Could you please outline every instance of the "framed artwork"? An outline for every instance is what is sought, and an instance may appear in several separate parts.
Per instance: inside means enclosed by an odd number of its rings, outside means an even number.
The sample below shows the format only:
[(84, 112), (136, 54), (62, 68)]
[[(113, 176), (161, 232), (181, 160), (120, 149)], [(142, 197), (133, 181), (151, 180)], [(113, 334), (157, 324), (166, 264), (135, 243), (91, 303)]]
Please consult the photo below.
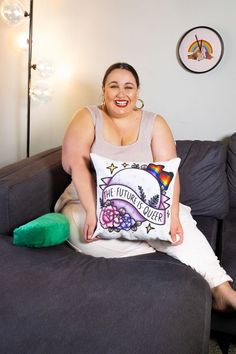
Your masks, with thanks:
[(204, 73), (209, 71), (216, 67), (220, 62), (222, 58), (224, 50), (224, 46), (223, 41), (219, 33), (215, 30), (209, 27), (205, 26), (199, 26), (191, 29), (186, 32), (180, 39), (177, 50), (177, 55), (180, 62), (183, 67), (189, 71), (195, 73)]

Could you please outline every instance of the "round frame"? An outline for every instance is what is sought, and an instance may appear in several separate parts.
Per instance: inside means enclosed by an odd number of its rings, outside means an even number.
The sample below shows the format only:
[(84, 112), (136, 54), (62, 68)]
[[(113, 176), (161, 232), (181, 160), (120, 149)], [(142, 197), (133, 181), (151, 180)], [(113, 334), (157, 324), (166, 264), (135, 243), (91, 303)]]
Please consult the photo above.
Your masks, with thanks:
[(177, 51), (177, 55), (181, 65), (187, 70), (194, 73), (205, 73), (215, 68), (220, 62), (223, 56), (224, 50), (224, 45), (223, 40), (219, 33), (215, 30), (209, 27), (205, 26), (197, 26), (187, 31), (180, 39), (178, 45)]

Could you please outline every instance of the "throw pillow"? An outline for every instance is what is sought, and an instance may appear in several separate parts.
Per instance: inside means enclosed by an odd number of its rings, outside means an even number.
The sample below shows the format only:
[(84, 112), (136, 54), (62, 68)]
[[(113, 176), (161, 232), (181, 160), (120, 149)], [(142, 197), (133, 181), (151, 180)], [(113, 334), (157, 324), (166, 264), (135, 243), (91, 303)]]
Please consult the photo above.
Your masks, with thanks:
[(48, 213), (37, 218), (19, 227), (14, 229), (13, 234), (13, 244), (18, 246), (39, 247), (44, 247), (51, 246), (59, 244), (63, 242), (69, 238), (69, 223), (67, 219), (63, 214), (57, 213)]
[(169, 233), (170, 229), (170, 212), (173, 196), (174, 183), (180, 160), (179, 158), (175, 158), (169, 161), (153, 162), (148, 164), (143, 162), (117, 161), (111, 160), (93, 153), (90, 154), (96, 172), (97, 186), (97, 226), (93, 236), (99, 236), (105, 239), (125, 238), (131, 240), (152, 240), (157, 238), (162, 240), (171, 241)]
[(176, 142), (177, 154), (181, 159), (181, 164), (179, 168), (180, 184), (180, 202), (190, 207), (191, 207), (191, 214), (195, 216), (208, 216), (221, 219), (228, 213), (229, 205), (227, 180), (225, 170), (225, 147), (221, 142), (217, 141), (182, 140)]

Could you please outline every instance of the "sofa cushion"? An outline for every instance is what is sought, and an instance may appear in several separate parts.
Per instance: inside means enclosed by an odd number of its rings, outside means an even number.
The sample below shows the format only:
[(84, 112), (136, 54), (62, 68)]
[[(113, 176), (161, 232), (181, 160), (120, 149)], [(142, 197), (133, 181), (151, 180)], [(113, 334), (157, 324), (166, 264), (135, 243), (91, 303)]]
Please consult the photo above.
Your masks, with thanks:
[[(234, 280), (233, 286), (236, 291), (236, 256), (235, 258), (236, 252), (236, 208), (231, 208), (230, 212), (228, 214), (224, 219), (223, 222), (221, 242), (221, 254), (220, 256), (222, 265), (227, 272)], [(236, 333), (236, 328), (235, 331)]]
[(208, 241), (215, 253), (219, 252), (218, 251), (217, 246), (218, 246), (217, 241), (218, 236), (219, 220), (213, 217), (201, 216), (194, 216), (195, 221), (197, 222), (197, 226), (199, 229), (204, 235)]
[(225, 171), (226, 166), (225, 159), (226, 155), (224, 146), (221, 142), (205, 141), (199, 141), (177, 141), (177, 153), (181, 160), (179, 171), (180, 175), (181, 191), (180, 199), (182, 203), (191, 207), (193, 215), (201, 215), (222, 218), (227, 214), (229, 205), (227, 179)]
[(0, 175), (0, 233), (11, 235), (15, 228), (25, 223), (53, 210), (54, 204), (59, 196), (70, 182), (70, 178), (63, 170), (61, 164), (61, 149), (53, 149), (44, 153), (40, 158), (30, 157), (29, 159), (20, 161), (3, 169), (3, 171)]
[(32, 164), (33, 161), (41, 159), (46, 157), (49, 155), (50, 155), (55, 152), (59, 152), (61, 151), (61, 147), (60, 146), (58, 147), (47, 150), (44, 151), (29, 157), (30, 158), (25, 158), (21, 160), (6, 166), (2, 167), (0, 170), (0, 179), (3, 179), (1, 178), (6, 177), (18, 171), (20, 165), (21, 170), (22, 168)]
[(231, 137), (229, 141), (228, 147), (227, 158), (227, 172), (229, 191), (230, 204), (232, 207), (236, 207), (236, 131)]
[(17, 246), (38, 247), (44, 247), (53, 246), (61, 243), (68, 239), (70, 231), (68, 219), (62, 214), (58, 213), (47, 213), (15, 229), (13, 233), (13, 244)]
[[(232, 287), (236, 290), (236, 235), (236, 208), (231, 208), (229, 213), (224, 219), (222, 223), (222, 233), (220, 241), (220, 254), (219, 258), (222, 266), (226, 271), (233, 279)], [(236, 319), (235, 312), (221, 313), (214, 311), (212, 313), (212, 330), (223, 333), (225, 335), (231, 335), (236, 336)]]
[(173, 197), (174, 183), (180, 161), (180, 159), (176, 158), (166, 161), (151, 163), (112, 160), (92, 153), (91, 158), (96, 171), (97, 187), (97, 226), (94, 234), (106, 239), (113, 239), (122, 237), (131, 240), (152, 240), (157, 238), (167, 241), (172, 241), (169, 233), (170, 227), (170, 209)]
[(0, 284), (1, 311), (0, 322), (0, 353), (31, 353), (40, 354), (44, 353), (59, 354), (71, 353), (102, 354), (132, 354), (179, 353), (183, 354), (196, 353), (207, 353), (209, 336), (211, 297), (209, 286), (202, 277), (189, 267), (159, 252), (149, 257), (132, 257), (124, 259), (110, 259), (96, 258), (76, 253), (63, 244), (52, 248), (37, 249), (33, 248), (15, 248), (8, 237), (1, 236), (0, 241)]

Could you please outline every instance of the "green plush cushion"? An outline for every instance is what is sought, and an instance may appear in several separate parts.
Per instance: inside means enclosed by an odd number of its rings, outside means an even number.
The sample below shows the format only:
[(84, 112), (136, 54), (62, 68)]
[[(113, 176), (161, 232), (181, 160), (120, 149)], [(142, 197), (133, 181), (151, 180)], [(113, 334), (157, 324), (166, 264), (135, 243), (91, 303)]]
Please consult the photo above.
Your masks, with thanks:
[(18, 246), (39, 247), (44, 247), (56, 245), (61, 243), (68, 239), (69, 235), (69, 223), (67, 219), (63, 214), (57, 213), (48, 213), (37, 218), (17, 228), (13, 232), (13, 244)]

